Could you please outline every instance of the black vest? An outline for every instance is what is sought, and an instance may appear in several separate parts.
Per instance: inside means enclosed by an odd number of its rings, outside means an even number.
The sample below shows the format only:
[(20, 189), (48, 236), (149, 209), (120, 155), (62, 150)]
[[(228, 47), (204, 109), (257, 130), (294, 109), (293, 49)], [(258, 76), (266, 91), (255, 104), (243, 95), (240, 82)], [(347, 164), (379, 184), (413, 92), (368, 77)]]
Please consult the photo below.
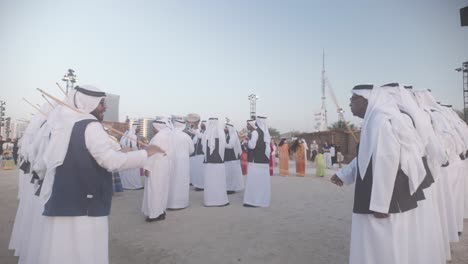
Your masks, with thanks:
[[(238, 156), (236, 157), (234, 149), (230, 149), (226, 148), (225, 151), (224, 161), (226, 162), (229, 161), (238, 160), (241, 158)], [(230, 139), (230, 137), (228, 134), (226, 137), (226, 143), (229, 143)]]
[(105, 216), (109, 215), (111, 206), (111, 200), (113, 191), (112, 186), (112, 174), (100, 166), (91, 155), (87, 149), (85, 141), (85, 130), (88, 124), (98, 120), (88, 119), (75, 123), (72, 131), (68, 148), (63, 164), (56, 169), (55, 178), (52, 189), (52, 195), (45, 205), (43, 215), (48, 216)]
[[(410, 194), (409, 183), (409, 179), (400, 168), (398, 170), (395, 181), (391, 200), (389, 210), (389, 212), (382, 212), (385, 213), (397, 213), (409, 211), (417, 207), (417, 199)], [(357, 174), (355, 186), (355, 191), (353, 213), (360, 214), (373, 214), (374, 212), (369, 209), (370, 205), (373, 178), (372, 165), (372, 156), (363, 181), (360, 175), (359, 166), (357, 166)], [(359, 151), (359, 146), (357, 148)]]
[(424, 157), (422, 158), (426, 173), (426, 176), (418, 187), (416, 191), (413, 195), (414, 198), (418, 201), (425, 200), (425, 196), (423, 190), (430, 187), (435, 181), (431, 172), (428, 166), (427, 159), (428, 158)]
[(207, 144), (207, 153), (204, 163), (213, 163), (215, 164), (224, 163), (224, 162), (219, 153), (219, 138), (216, 138), (215, 141), (215, 148), (212, 154), (210, 156), (210, 148), (208, 145), (208, 141)]
[[(201, 138), (198, 138), (197, 143), (194, 144), (194, 152), (189, 156), (192, 157), (198, 155), (204, 155), (203, 151), (202, 140)], [(191, 135), (192, 140), (193, 138), (196, 135)]]
[(269, 158), (265, 154), (266, 145), (264, 141), (264, 134), (262, 130), (258, 128), (256, 130), (258, 134), (258, 138), (256, 143), (256, 147), (253, 149), (248, 148), (248, 162), (255, 163), (269, 164)]

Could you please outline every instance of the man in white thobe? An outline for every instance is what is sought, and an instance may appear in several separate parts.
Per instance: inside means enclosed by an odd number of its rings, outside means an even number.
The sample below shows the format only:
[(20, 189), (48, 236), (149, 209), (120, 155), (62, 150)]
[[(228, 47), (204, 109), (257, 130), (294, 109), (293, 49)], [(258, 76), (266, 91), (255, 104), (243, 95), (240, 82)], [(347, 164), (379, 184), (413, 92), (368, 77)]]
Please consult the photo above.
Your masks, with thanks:
[(227, 193), (232, 194), (243, 189), (244, 185), (240, 161), (240, 154), (242, 150), (238, 134), (236, 130), (232, 124), (226, 124), (225, 130), (226, 136), (225, 159), (225, 163), (227, 187)]
[(167, 208), (175, 210), (185, 208), (189, 206), (190, 176), (190, 155), (194, 150), (194, 146), (191, 138), (184, 132), (183, 132), (186, 127), (185, 121), (180, 119), (174, 119), (173, 124), (174, 128), (172, 134), (172, 142), (173, 150), (170, 155), (171, 163), (171, 174), (169, 188), (169, 192)]
[[(129, 169), (123, 170), (119, 172), (121, 179), (123, 189), (128, 189), (133, 190), (140, 189), (144, 188), (142, 179), (140, 173), (140, 168), (133, 168)], [(139, 132), (139, 128), (137, 124), (133, 124), (130, 129), (125, 132), (120, 141), (121, 147), (127, 150), (129, 149), (134, 151), (139, 149), (137, 139), (137, 135)]]
[(171, 162), (170, 157), (173, 150), (172, 143), (172, 134), (167, 119), (163, 118), (163, 119), (156, 120), (152, 123), (155, 134), (148, 145), (156, 145), (165, 151), (166, 154), (158, 153), (149, 158), (145, 166), (145, 177), (146, 175), (142, 207), (142, 212), (146, 217), (146, 221), (149, 222), (164, 220), (166, 215), (165, 211), (167, 207), (171, 169)]
[(95, 87), (87, 85), (75, 88), (68, 98), (67, 104), (76, 108), (77, 112), (64, 107), (59, 114), (56, 126), (52, 130), (49, 143), (43, 157), (47, 169), (41, 191), (41, 198), (46, 201), (43, 214), (46, 218), (44, 224), (44, 229), (41, 239), (41, 247), (36, 263), (43, 264), (104, 264), (108, 263), (108, 219), (112, 196), (112, 175), (110, 171), (143, 166), (149, 156), (162, 151), (156, 146), (150, 146), (142, 150), (125, 153), (115, 151), (101, 123), (105, 110), (104, 93)]
[(225, 148), (226, 142), (224, 130), (218, 125), (218, 118), (210, 118), (208, 122), (207, 129), (203, 136), (202, 145), (203, 143), (204, 163), (204, 206), (209, 207), (217, 207), (230, 205), (228, 200), (226, 182), (226, 174), (224, 160)]
[(190, 159), (190, 166), (191, 182), (194, 187), (195, 191), (204, 191), (204, 156), (202, 140), (203, 139), (203, 135), (206, 129), (206, 119), (200, 122), (200, 127), (196, 126), (188, 131), (189, 135), (192, 137), (192, 141), (194, 146), (194, 151)]
[(354, 115), (364, 119), (357, 156), (350, 164), (332, 176), (331, 181), (339, 186), (355, 183), (355, 193), (352, 220), (351, 240), (349, 264), (361, 264), (380, 263), (385, 264), (406, 263), (425, 263), (421, 261), (410, 262), (410, 253), (415, 245), (409, 244), (410, 237), (419, 226), (411, 220), (414, 215), (414, 209), (418, 207), (415, 195), (426, 173), (418, 148), (414, 144), (416, 131), (405, 123), (395, 101), (385, 93), (382, 87), (374, 87), (370, 85), (359, 85), (353, 88), (350, 107)]
[(271, 199), (271, 181), (269, 171), (270, 143), (271, 139), (266, 121), (266, 117), (257, 116), (257, 120), (251, 120), (247, 121), (247, 127), (250, 132), (249, 138), (244, 143), (248, 148), (248, 170), (243, 202), (245, 207), (269, 207)]

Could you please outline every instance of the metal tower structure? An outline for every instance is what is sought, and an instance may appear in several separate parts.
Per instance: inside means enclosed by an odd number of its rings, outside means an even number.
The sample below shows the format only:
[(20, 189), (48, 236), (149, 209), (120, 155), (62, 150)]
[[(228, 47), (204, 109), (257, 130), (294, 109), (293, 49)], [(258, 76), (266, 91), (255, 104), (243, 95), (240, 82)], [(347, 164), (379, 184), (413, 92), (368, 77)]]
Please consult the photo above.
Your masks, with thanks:
[(255, 119), (256, 117), (256, 101), (260, 98), (257, 95), (253, 94), (252, 94), (248, 96), (248, 98), (250, 102), (250, 115), (251, 119)]
[(463, 80), (463, 90), (464, 106), (463, 104), (464, 109), (462, 110), (464, 114), (464, 121), (468, 123), (468, 61), (462, 63), (462, 67), (455, 69), (458, 72), (462, 72)]
[(321, 117), (319, 131), (324, 131), (328, 129), (327, 111), (326, 108), (326, 97), (325, 92), (326, 82), (325, 63), (325, 54), (323, 51), (322, 71), (321, 85), (322, 91), (322, 95), (321, 100), (322, 98), (321, 113), (320, 111)]
[(62, 81), (66, 82), (66, 94), (73, 89), (75, 84), (77, 81), (76, 74), (75, 76), (75, 71), (72, 69), (68, 69), (67, 73), (63, 76)]
[(468, 122), (468, 61), (467, 61), (462, 64), (463, 80), (463, 85), (464, 103), (464, 110), (463, 108), (464, 116), (464, 121), (467, 122)]

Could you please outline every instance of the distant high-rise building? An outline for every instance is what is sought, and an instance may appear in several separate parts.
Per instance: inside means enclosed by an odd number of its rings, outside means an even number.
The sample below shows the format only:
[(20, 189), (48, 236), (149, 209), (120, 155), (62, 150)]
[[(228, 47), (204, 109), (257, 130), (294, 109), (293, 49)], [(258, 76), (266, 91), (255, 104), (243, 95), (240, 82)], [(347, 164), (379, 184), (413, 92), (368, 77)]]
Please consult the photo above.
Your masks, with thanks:
[(106, 93), (106, 100), (105, 98), (106, 106), (106, 111), (104, 114), (104, 121), (113, 122), (119, 122), (119, 103), (120, 97), (121, 96), (108, 93)]
[(147, 139), (147, 140), (151, 140), (151, 139), (154, 135), (152, 123), (155, 119), (153, 118), (143, 118), (133, 119), (134, 118), (130, 119), (129, 126), (131, 126), (134, 124), (138, 124), (138, 126), (140, 129), (139, 133), (138, 135)]
[(21, 122), (17, 122), (13, 121), (10, 126), (11, 131), (10, 136), (12, 138), (21, 138), (23, 135), (28, 123)]

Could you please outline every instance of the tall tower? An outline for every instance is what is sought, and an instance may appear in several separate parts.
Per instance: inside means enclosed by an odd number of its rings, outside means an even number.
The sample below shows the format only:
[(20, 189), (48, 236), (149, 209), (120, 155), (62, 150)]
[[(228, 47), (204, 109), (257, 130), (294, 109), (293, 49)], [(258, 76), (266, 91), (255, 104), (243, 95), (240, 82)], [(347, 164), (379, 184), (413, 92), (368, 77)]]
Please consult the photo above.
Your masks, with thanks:
[(322, 92), (322, 98), (321, 96), (322, 101), (321, 110), (320, 115), (321, 113), (321, 118), (320, 122), (319, 131), (324, 131), (328, 129), (328, 125), (327, 114), (326, 105), (325, 86), (326, 86), (325, 81), (326, 76), (325, 75), (325, 54), (323, 50), (322, 72), (321, 84)]
[(467, 61), (462, 64), (463, 79), (463, 83), (464, 101), (464, 110), (463, 108), (464, 116), (464, 121), (467, 122), (468, 122), (468, 61)]
[(248, 96), (248, 98), (250, 102), (250, 117), (251, 119), (255, 119), (256, 117), (256, 101), (260, 98), (257, 95), (253, 94), (252, 94)]

